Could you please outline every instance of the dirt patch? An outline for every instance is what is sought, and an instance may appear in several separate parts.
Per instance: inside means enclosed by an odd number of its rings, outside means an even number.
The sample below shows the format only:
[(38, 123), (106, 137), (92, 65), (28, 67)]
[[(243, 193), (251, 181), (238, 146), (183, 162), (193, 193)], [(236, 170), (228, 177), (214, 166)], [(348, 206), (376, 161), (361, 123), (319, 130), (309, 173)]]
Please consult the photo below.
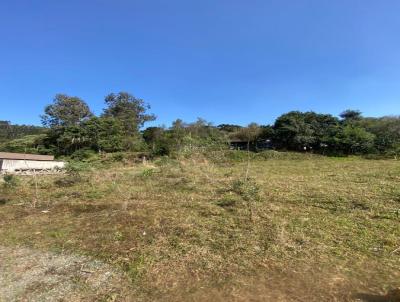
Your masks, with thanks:
[(0, 246), (0, 302), (23, 301), (107, 301), (123, 300), (123, 289), (129, 287), (125, 281), (123, 275), (114, 268), (107, 264), (83, 256), (67, 254), (58, 254), (49, 252), (45, 252), (24, 247), (8, 247)]

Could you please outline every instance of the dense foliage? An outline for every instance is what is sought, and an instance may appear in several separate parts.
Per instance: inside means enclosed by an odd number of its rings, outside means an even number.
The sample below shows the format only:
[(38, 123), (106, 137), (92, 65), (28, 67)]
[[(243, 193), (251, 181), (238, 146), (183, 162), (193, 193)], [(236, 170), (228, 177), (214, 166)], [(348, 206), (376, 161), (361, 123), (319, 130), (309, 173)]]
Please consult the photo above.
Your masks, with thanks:
[(79, 158), (95, 153), (129, 151), (148, 152), (151, 156), (185, 154), (217, 150), (228, 149), (231, 141), (231, 149), (243, 149), (257, 151), (269, 149), (309, 152), (331, 155), (370, 154), (397, 157), (400, 153), (400, 117), (394, 116), (377, 118), (363, 117), (359, 110), (346, 110), (337, 117), (327, 114), (293, 111), (282, 115), (271, 125), (260, 125), (252, 123), (245, 127), (233, 124), (223, 124), (215, 126), (201, 118), (192, 123), (186, 123), (179, 119), (175, 120), (170, 127), (151, 127), (141, 130), (146, 122), (155, 121), (155, 116), (147, 111), (151, 108), (145, 101), (126, 92), (110, 93), (105, 98), (105, 108), (100, 116), (95, 116), (83, 99), (62, 94), (56, 95), (52, 104), (46, 106), (42, 118), (43, 125), (47, 128), (21, 125), (12, 125), (8, 122), (0, 121), (0, 150), (16, 152), (49, 153), (57, 155), (72, 155)]
[(45, 107), (44, 114), (41, 116), (43, 125), (45, 126), (52, 127), (62, 126), (66, 127), (71, 126), (77, 126), (83, 121), (89, 118), (93, 115), (88, 106), (83, 100), (77, 97), (72, 97), (62, 94), (57, 94), (54, 99), (53, 104), (49, 105)]

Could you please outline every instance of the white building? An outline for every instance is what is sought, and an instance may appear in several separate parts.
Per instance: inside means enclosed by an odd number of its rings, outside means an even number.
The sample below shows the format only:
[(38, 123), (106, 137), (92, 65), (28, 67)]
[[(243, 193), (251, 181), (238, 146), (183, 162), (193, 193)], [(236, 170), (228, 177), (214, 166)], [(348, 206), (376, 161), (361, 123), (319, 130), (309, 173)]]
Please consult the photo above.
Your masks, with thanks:
[(54, 156), (46, 155), (27, 154), (17, 153), (0, 152), (0, 173), (11, 173), (33, 171), (52, 171), (64, 168), (65, 167), (65, 163), (61, 161), (54, 161)]

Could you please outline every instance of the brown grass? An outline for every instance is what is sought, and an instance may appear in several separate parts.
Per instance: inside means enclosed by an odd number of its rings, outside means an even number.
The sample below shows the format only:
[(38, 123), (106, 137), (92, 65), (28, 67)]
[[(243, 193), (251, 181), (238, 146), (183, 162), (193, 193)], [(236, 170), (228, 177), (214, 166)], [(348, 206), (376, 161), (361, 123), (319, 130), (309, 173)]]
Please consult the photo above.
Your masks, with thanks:
[(400, 245), (400, 162), (390, 160), (366, 160), (358, 158), (332, 158), (307, 156), (302, 159), (290, 159), (252, 160), (250, 170), (252, 186), (235, 187), (235, 182), (244, 178), (246, 163), (240, 162), (212, 163), (204, 158), (159, 161), (145, 166), (138, 164), (116, 164), (109, 168), (101, 168), (85, 172), (80, 182), (67, 187), (56, 186), (52, 177), (42, 175), (39, 179), (39, 201), (35, 209), (31, 207), (35, 188), (30, 178), (21, 178), (19, 187), (1, 192), (7, 202), (0, 206), (0, 242), (7, 246), (22, 245), (51, 251), (89, 255), (114, 265), (124, 271), (131, 284), (128, 295), (121, 296), (117, 299), (133, 301), (211, 301), (352, 301), (354, 293), (368, 293), (382, 295), (389, 289), (400, 285), (399, 261), (400, 253), (394, 252)]

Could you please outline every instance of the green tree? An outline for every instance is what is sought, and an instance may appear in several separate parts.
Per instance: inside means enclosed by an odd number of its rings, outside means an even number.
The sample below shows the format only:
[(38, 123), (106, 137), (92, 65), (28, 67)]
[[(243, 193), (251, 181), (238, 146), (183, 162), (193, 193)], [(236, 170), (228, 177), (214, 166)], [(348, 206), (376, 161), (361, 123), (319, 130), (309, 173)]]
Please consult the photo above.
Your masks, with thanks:
[(250, 151), (250, 145), (255, 143), (262, 132), (262, 130), (258, 124), (256, 123), (250, 123), (247, 127), (243, 127), (236, 133), (236, 137), (247, 142), (247, 151)]
[(90, 148), (97, 151), (112, 152), (122, 151), (124, 148), (124, 143), (123, 126), (121, 122), (117, 119), (110, 117), (94, 117), (87, 121), (82, 125), (85, 130), (85, 135), (87, 136), (90, 143)]
[(362, 115), (361, 111), (357, 110), (354, 110), (348, 109), (339, 114), (339, 115), (343, 120), (343, 121), (347, 122), (352, 121), (356, 121), (362, 119)]
[(155, 155), (165, 155), (169, 154), (170, 150), (168, 140), (165, 129), (161, 127), (147, 127), (143, 132), (143, 138), (150, 148), (152, 153)]
[(374, 118), (365, 118), (358, 123), (362, 127), (376, 136), (375, 141), (375, 147), (379, 152), (384, 153), (394, 149), (397, 149), (400, 144), (400, 117), (396, 116), (386, 116), (388, 117)]
[(275, 132), (272, 126), (268, 125), (262, 125), (264, 126), (260, 126), (260, 130), (259, 139), (268, 140), (273, 140), (274, 136), (275, 136)]
[(279, 147), (284, 148), (295, 150), (301, 150), (305, 147), (310, 147), (316, 143), (316, 138), (314, 134), (314, 130), (311, 123), (307, 122), (305, 118), (305, 114), (301, 112), (296, 111), (292, 111), (279, 117), (275, 122), (274, 127), (275, 137), (275, 141)]
[(112, 93), (106, 96), (105, 101), (107, 107), (104, 111), (103, 116), (106, 117), (112, 117), (120, 120), (124, 128), (126, 135), (130, 136), (134, 136), (138, 134), (139, 129), (143, 126), (145, 122), (152, 121), (156, 119), (155, 115), (147, 113), (150, 108), (150, 106), (144, 102), (144, 100), (137, 98), (130, 94), (126, 92), (121, 92), (116, 94)]
[(223, 131), (229, 133), (233, 133), (238, 131), (243, 127), (239, 125), (229, 124), (221, 124), (216, 127), (221, 131)]
[(343, 129), (342, 133), (339, 134), (340, 142), (344, 151), (348, 154), (352, 154), (369, 153), (373, 151), (374, 145), (375, 135), (369, 132), (363, 128), (353, 125), (346, 125)]
[(318, 114), (314, 112), (305, 112), (293, 111), (282, 115), (277, 119), (273, 127), (274, 131), (274, 142), (281, 148), (296, 150), (302, 150), (307, 149), (320, 150), (333, 143), (332, 138), (336, 135), (340, 128), (339, 120), (331, 115), (323, 114)]
[(64, 94), (57, 94), (54, 99), (52, 104), (46, 106), (44, 111), (44, 115), (41, 116), (42, 121), (43, 125), (51, 128), (59, 126), (77, 126), (82, 122), (93, 116), (93, 115), (88, 106), (83, 100), (77, 97), (71, 97)]

